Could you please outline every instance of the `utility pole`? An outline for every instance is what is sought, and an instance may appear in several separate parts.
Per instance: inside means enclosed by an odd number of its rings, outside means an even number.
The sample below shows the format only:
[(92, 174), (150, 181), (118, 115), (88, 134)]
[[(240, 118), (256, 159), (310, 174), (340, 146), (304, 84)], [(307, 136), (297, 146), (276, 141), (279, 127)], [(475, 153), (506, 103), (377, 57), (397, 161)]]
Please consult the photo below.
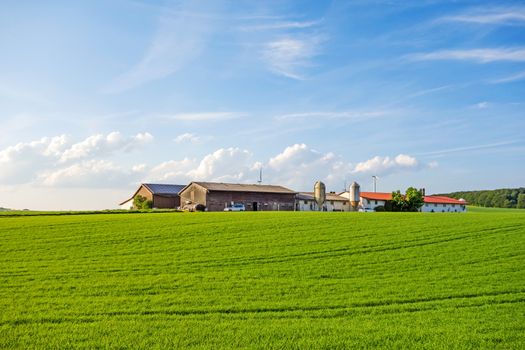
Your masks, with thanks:
[(258, 181), (257, 181), (259, 185), (262, 183), (262, 167), (261, 165), (259, 173), (259, 177)]

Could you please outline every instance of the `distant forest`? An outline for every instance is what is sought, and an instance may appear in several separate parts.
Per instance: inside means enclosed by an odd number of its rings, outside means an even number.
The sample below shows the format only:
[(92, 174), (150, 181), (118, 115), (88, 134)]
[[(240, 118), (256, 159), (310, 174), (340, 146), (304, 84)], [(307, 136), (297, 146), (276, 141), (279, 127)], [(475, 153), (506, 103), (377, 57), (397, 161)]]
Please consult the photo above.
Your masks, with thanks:
[(462, 198), (468, 201), (472, 205), (485, 207), (508, 208), (518, 208), (525, 209), (525, 188), (522, 187), (514, 189), (502, 189), (490, 190), (472, 191), (454, 192), (446, 194), (441, 194), (439, 195), (447, 196), (458, 199)]

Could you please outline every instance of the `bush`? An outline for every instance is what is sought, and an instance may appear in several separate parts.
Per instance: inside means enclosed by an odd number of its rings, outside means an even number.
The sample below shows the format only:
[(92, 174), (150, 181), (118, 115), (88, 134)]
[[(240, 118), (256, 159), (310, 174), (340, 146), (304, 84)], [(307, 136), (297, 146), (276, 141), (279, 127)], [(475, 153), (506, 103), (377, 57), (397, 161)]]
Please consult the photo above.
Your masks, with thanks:
[(135, 209), (152, 209), (153, 205), (153, 201), (151, 200), (149, 200), (145, 197), (140, 195), (136, 195), (138, 196), (135, 196), (133, 201), (133, 205)]
[(379, 212), (383, 212), (385, 211), (385, 207), (381, 205), (380, 206), (376, 206), (374, 209), (374, 211)]

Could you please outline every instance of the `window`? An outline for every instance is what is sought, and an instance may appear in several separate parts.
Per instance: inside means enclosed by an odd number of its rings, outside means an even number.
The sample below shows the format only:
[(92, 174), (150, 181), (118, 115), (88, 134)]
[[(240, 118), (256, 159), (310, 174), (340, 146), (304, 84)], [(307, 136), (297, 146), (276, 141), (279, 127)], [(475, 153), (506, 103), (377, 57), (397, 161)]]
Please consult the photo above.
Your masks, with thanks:
[(452, 204), (453, 209), (455, 206), (455, 204)]
[(425, 207), (428, 207), (429, 206), (427, 202), (425, 205)]
[(378, 202), (378, 201), (376, 200), (374, 201), (377, 206)]
[(308, 201), (306, 200), (304, 200), (304, 204), (308, 204)]
[(333, 205), (334, 205), (334, 201), (330, 201), (330, 204)]
[(443, 207), (446, 207), (446, 204), (442, 204)]
[(434, 207), (437, 207), (437, 204), (435, 202)]

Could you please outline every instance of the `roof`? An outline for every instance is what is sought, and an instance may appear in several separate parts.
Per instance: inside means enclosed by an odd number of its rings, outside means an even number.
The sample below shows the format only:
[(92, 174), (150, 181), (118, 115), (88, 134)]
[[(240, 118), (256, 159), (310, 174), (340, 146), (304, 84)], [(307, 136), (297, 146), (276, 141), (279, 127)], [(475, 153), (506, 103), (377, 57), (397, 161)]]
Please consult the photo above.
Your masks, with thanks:
[(145, 183), (141, 185), (143, 185), (153, 194), (159, 195), (172, 196), (177, 196), (180, 191), (185, 187), (185, 185), (165, 184), (157, 184)]
[(160, 184), (142, 183), (131, 197), (123, 202), (119, 203), (120, 206), (131, 200), (136, 196), (142, 186), (144, 186), (147, 190), (153, 194), (166, 197), (176, 197), (180, 191), (186, 186), (184, 185), (164, 184)]
[[(469, 204), (464, 200), (459, 200), (452, 198), (444, 196), (424, 196), (424, 203), (447, 204), (463, 204), (461, 205)], [(374, 192), (361, 192), (360, 195), (363, 199), (364, 198), (371, 200), (380, 200), (387, 201), (392, 199), (392, 193)]]
[(444, 196), (425, 196), (424, 200), (426, 204), (427, 203), (446, 204), (460, 204), (464, 205), (469, 203), (468, 202), (464, 200), (460, 200)]
[[(315, 200), (314, 196), (314, 192), (301, 192), (297, 194), (296, 198), (300, 200)], [(331, 201), (348, 201), (348, 199), (337, 194), (333, 193), (326, 193), (326, 200)]]
[(242, 192), (274, 193), (289, 194), (295, 194), (296, 192), (282, 186), (272, 185), (246, 184), (219, 183), (212, 182), (193, 182), (179, 191), (181, 192), (187, 187), (193, 183), (198, 185), (210, 191)]
[(363, 198), (374, 200), (384, 200), (382, 201), (391, 200), (392, 198), (391, 193), (375, 192), (360, 192), (360, 197)]

